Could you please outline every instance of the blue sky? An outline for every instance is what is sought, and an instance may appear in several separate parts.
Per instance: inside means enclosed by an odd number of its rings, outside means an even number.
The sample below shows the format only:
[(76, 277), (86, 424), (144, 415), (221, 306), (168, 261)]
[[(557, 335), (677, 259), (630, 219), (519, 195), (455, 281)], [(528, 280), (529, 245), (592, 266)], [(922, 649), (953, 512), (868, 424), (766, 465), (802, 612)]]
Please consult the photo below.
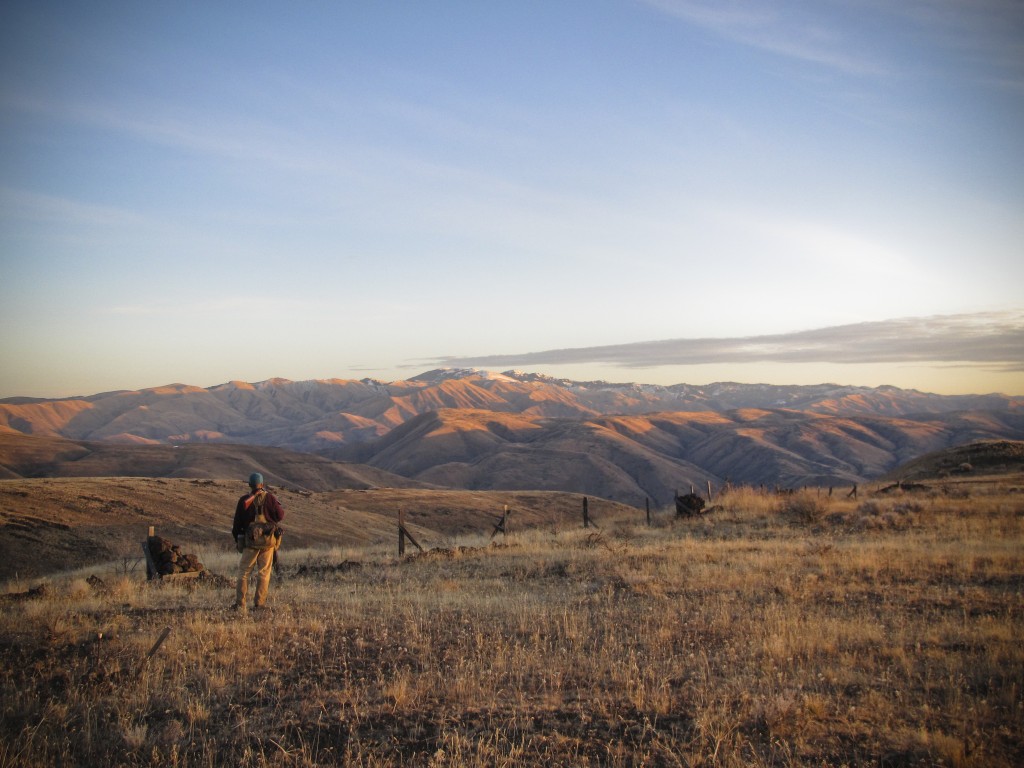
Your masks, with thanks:
[(1024, 4), (1010, 0), (719, 2), (696, 0), (590, 0), (586, 2), (62, 3), (8, 1), (0, 5), (0, 395), (59, 396), (182, 382), (207, 387), (233, 379), (404, 378), (441, 364), (516, 367), (578, 378), (702, 384), (717, 380), (907, 386), (934, 392), (1024, 391)]

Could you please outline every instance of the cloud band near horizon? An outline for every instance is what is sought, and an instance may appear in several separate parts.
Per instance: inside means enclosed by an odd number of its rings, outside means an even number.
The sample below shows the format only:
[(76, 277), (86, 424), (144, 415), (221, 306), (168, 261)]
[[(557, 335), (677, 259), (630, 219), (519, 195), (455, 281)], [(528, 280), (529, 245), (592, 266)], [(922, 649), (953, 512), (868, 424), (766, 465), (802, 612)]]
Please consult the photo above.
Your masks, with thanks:
[(1013, 311), (892, 319), (770, 335), (723, 338), (671, 339), (592, 347), (559, 349), (513, 354), (499, 354), (471, 357), (447, 356), (430, 359), (429, 363), (449, 367), (528, 366), (566, 364), (606, 364), (626, 368), (648, 368), (670, 366), (733, 363), (964, 363), (985, 365), (1004, 372), (1024, 372), (1024, 311)]

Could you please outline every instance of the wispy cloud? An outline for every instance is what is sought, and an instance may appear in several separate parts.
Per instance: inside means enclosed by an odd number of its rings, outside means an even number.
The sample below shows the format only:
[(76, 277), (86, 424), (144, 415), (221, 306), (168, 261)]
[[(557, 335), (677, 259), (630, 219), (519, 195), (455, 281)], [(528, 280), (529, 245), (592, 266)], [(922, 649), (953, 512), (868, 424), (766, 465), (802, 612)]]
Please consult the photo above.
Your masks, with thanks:
[(156, 103), (150, 104), (146, 110), (137, 105), (131, 111), (116, 105), (51, 101), (35, 97), (13, 97), (7, 99), (7, 106), (20, 111), (74, 124), (89, 126), (135, 138), (152, 144), (185, 152), (257, 163), (261, 165), (288, 169), (315, 170), (317, 166), (310, 157), (289, 150), (293, 144), (267, 123), (220, 117), (214, 115), (168, 116), (169, 107)]
[(895, 319), (779, 334), (728, 338), (673, 339), (594, 347), (560, 349), (518, 354), (435, 358), (433, 364), (457, 367), (495, 367), (602, 363), (625, 368), (636, 368), (725, 363), (960, 363), (983, 364), (1007, 371), (1024, 371), (1024, 310), (1013, 311)]
[(1024, 26), (1024, 4), (1016, 0), (973, 0), (969, 2), (957, 2), (949, 0), (922, 0), (912, 3), (892, 3), (887, 0), (875, 0), (871, 9), (891, 13), (898, 19), (905, 19), (918, 30), (930, 37), (961, 65), (957, 70), (957, 76), (980, 86), (1009, 91), (1019, 96), (1024, 90), (1024, 37), (1020, 34)]
[(146, 222), (145, 218), (135, 212), (118, 207), (92, 204), (53, 195), (46, 195), (8, 187), (0, 187), (0, 220), (5, 220), (9, 222), (26, 221), (50, 225), (54, 223), (87, 225), (103, 227), (122, 227)]
[(741, 0), (723, 3), (718, 0), (641, 0), (647, 4), (663, 12), (706, 29), (734, 42), (788, 58), (856, 75), (884, 75), (888, 70), (875, 58), (859, 51), (849, 41), (838, 26), (807, 14), (786, 13), (773, 6)]
[[(738, 44), (800, 62), (855, 76), (886, 76), (898, 73), (905, 46), (924, 43), (944, 51), (946, 56), (960, 63), (954, 71), (976, 84), (1019, 92), (1024, 88), (1024, 40), (1019, 33), (1024, 20), (1024, 5), (1017, 0), (974, 0), (960, 3), (953, 0), (920, 0), (910, 3), (894, 3), (889, 0), (859, 0), (842, 4), (816, 2), (769, 5), (755, 0), (638, 0), (644, 4)], [(904, 42), (886, 53), (877, 35), (857, 31), (850, 23), (851, 13), (865, 19), (881, 19), (881, 25), (902, 30)], [(847, 17), (836, 15), (840, 7)]]

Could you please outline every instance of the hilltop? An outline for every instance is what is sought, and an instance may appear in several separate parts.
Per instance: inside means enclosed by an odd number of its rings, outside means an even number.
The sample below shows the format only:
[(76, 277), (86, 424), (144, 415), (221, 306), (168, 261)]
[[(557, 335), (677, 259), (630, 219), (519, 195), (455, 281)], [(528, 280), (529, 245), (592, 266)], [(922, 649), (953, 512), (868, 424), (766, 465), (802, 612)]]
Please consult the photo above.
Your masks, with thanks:
[(975, 474), (987, 476), (1024, 473), (1024, 441), (989, 441), (984, 440), (960, 445), (928, 453), (912, 460), (886, 474), (881, 480), (914, 482), (926, 480), (941, 480), (956, 476), (966, 477)]

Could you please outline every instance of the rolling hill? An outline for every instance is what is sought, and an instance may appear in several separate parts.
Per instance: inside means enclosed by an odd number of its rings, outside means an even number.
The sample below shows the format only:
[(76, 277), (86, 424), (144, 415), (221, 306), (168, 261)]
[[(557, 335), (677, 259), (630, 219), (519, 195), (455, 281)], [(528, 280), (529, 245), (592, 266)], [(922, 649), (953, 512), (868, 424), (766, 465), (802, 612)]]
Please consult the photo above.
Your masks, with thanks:
[(946, 479), (955, 476), (965, 477), (975, 474), (992, 476), (1024, 473), (1024, 441), (995, 440), (991, 441), (983, 440), (939, 450), (917, 457), (887, 473), (879, 480), (893, 482), (915, 482)]
[(726, 412), (745, 409), (784, 410), (840, 416), (916, 417), (968, 411), (1022, 411), (1022, 399), (1002, 395), (942, 396), (891, 387), (864, 388), (833, 385), (779, 386), (718, 383), (704, 387), (576, 382), (514, 372), (495, 374), (480, 371), (436, 370), (399, 382), (335, 380), (292, 381), (273, 379), (253, 384), (235, 381), (205, 389), (181, 384), (136, 391), (122, 391), (56, 400), (21, 398), (0, 399), (0, 430), (92, 441), (149, 444), (212, 442), (272, 445), (307, 452), (375, 440), (418, 415), (440, 410), (475, 410), (538, 417), (585, 419), (606, 415), (632, 415), (665, 412)]
[[(288, 547), (394, 545), (397, 533), (396, 523), (399, 510), (406, 512), (406, 524), (425, 547), (442, 546), (456, 535), (489, 534), (506, 505), (512, 510), (512, 526), (532, 527), (577, 523), (583, 504), (580, 495), (539, 491), (471, 491), (444, 489), (364, 465), (340, 463), (318, 456), (271, 447), (224, 444), (195, 444), (179, 446), (98, 443), (0, 432), (0, 580), (31, 577), (105, 562), (137, 559), (149, 526), (192, 552), (230, 551), (230, 526), (236, 500), (246, 489), (245, 480), (254, 469), (263, 473), (285, 506)], [(636, 514), (635, 510), (613, 502), (594, 499), (592, 516)]]
[[(92, 565), (138, 561), (149, 526), (187, 551), (205, 556), (213, 552), (234, 552), (230, 532), (235, 502), (246, 489), (244, 480), (122, 477), (64, 477), (0, 480), (0, 543), (0, 580), (25, 579)], [(507, 505), (512, 527), (578, 525), (583, 501), (578, 495), (541, 492), (477, 492), (404, 488), (338, 488), (326, 493), (274, 488), (286, 512), (284, 558), (295, 557), (295, 550), (306, 547), (395, 546), (399, 509), (406, 513), (406, 525), (424, 548), (446, 546), (457, 535), (478, 534), (486, 539)], [(590, 506), (595, 520), (637, 512), (613, 502), (596, 501)]]
[(769, 487), (838, 486), (865, 482), (923, 453), (982, 439), (1010, 438), (1024, 434), (1024, 418), (1019, 414), (943, 414), (925, 418), (840, 417), (784, 410), (747, 409), (725, 413), (683, 412), (576, 419), (527, 418), (480, 411), (438, 411), (420, 416), (395, 429), (379, 441), (333, 452), (335, 456), (362, 462), (427, 483), (472, 489), (499, 488), (560, 490), (587, 493), (639, 506), (648, 498), (661, 505), (670, 502), (676, 491), (729, 482)]
[[(329, 380), (294, 382), (276, 378), (255, 384), (233, 382), (204, 389), (180, 384), (146, 390), (114, 392), (61, 400), (18, 398), (0, 401), (0, 435), (70, 440), (57, 446), (59, 460), (27, 470), (0, 461), (0, 472), (12, 476), (127, 474), (216, 478), (245, 476), (253, 464), (301, 488), (347, 487), (357, 480), (369, 485), (398, 487), (406, 482), (466, 489), (548, 490), (590, 494), (642, 506), (646, 497), (666, 504), (678, 489), (730, 482), (765, 486), (842, 485), (867, 481), (923, 453), (977, 440), (1024, 439), (1024, 412), (1019, 398), (995, 395), (949, 397), (890, 387), (862, 388), (827, 385), (789, 387), (719, 383), (704, 387), (574, 382), (525, 373), (436, 370), (399, 382)], [(289, 468), (278, 475), (260, 448), (293, 451), (272, 455)]]
[(307, 491), (324, 491), (340, 488), (403, 487), (426, 487), (422, 484), (374, 467), (341, 463), (319, 456), (270, 447), (227, 444), (187, 444), (179, 446), (88, 442), (60, 438), (27, 436), (15, 433), (0, 433), (0, 479), (56, 477), (137, 477), (215, 479), (245, 479), (253, 471), (260, 471), (271, 485)]

